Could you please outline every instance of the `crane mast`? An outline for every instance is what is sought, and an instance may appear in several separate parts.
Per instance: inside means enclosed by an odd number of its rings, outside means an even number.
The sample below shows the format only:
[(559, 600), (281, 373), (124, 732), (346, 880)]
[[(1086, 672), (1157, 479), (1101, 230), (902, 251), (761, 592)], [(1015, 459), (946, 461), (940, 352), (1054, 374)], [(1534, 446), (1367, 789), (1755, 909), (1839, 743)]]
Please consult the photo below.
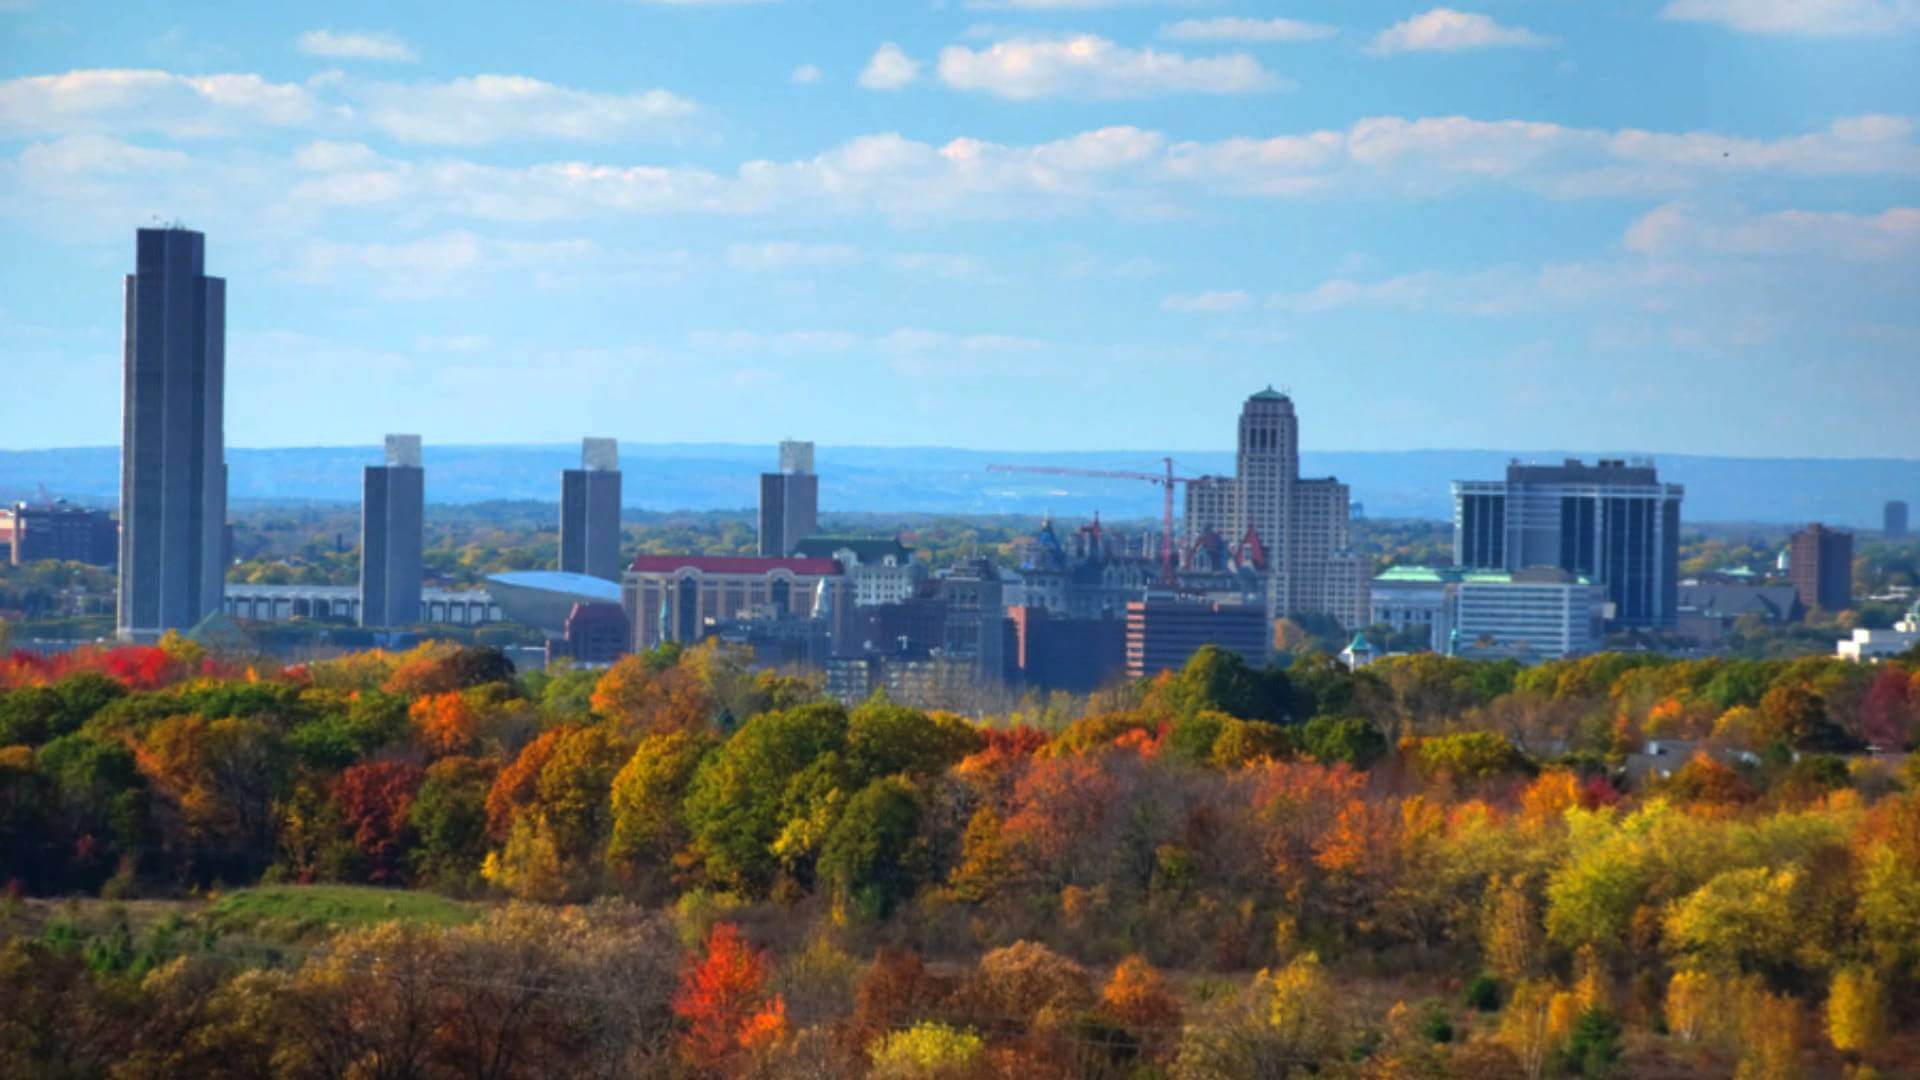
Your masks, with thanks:
[(989, 471), (1141, 481), (1158, 485), (1162, 490), (1162, 542), (1160, 546), (1160, 567), (1159, 584), (1166, 587), (1176, 585), (1174, 554), (1174, 522), (1175, 490), (1176, 484), (1193, 482), (1197, 478), (1175, 475), (1173, 458), (1163, 457), (1164, 474), (1134, 471), (1085, 469), (1055, 466), (1034, 466), (999, 464), (988, 465)]

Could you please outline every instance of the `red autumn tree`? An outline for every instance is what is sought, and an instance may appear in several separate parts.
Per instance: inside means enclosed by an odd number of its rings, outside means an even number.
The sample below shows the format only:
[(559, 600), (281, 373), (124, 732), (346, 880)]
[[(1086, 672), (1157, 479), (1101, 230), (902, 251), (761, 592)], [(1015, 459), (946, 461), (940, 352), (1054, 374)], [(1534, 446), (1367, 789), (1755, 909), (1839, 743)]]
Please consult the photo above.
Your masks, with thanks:
[(1860, 706), (1860, 724), (1864, 737), (1874, 744), (1896, 750), (1906, 745), (1909, 731), (1915, 719), (1916, 705), (1911, 696), (1916, 685), (1910, 678), (1906, 670), (1896, 663), (1887, 663), (1879, 669)]
[(751, 1054), (776, 1042), (785, 1033), (785, 1006), (782, 998), (765, 990), (769, 965), (766, 953), (749, 945), (733, 923), (716, 922), (705, 941), (701, 955), (690, 959), (682, 972), (679, 989), (672, 1002), (673, 1013), (683, 1024), (680, 1047), (684, 1059), (696, 1070), (719, 1073), (742, 1054)]
[(399, 878), (411, 841), (410, 812), (425, 774), (419, 766), (402, 760), (358, 763), (342, 771), (333, 783), (333, 795), (353, 843), (366, 859), (368, 880), (375, 882), (389, 882)]

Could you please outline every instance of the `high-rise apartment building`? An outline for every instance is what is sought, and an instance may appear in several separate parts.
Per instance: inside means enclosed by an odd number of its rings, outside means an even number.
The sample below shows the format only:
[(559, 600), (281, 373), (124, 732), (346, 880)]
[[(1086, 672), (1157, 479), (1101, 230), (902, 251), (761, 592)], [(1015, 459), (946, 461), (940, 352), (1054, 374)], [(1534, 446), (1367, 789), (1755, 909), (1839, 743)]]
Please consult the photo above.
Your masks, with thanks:
[(620, 522), (622, 474), (619, 469), (617, 440), (609, 438), (588, 438), (583, 441), (582, 468), (563, 470), (560, 528), (560, 570), (619, 582), (625, 568), (620, 555)]
[(1298, 421), (1290, 397), (1269, 388), (1249, 396), (1239, 419), (1235, 478), (1207, 477), (1188, 483), (1186, 497), (1186, 533), (1189, 546), (1210, 531), (1226, 538), (1257, 538), (1268, 556), (1268, 615), (1272, 618), (1309, 613), (1330, 614), (1350, 628), (1364, 625), (1368, 616), (1368, 571), (1350, 550), (1349, 487), (1332, 478), (1304, 479), (1299, 476)]
[(1672, 627), (1676, 618), (1681, 485), (1661, 484), (1652, 463), (1602, 459), (1592, 466), (1570, 459), (1555, 467), (1510, 463), (1505, 481), (1459, 481), (1454, 483), (1455, 521), (1454, 557), (1456, 565), (1470, 569), (1518, 571), (1553, 566), (1603, 585), (1616, 625), (1636, 627)]
[(814, 443), (788, 440), (779, 445), (779, 472), (762, 474), (760, 480), (758, 551), (761, 557), (782, 558), (791, 555), (801, 540), (817, 531), (818, 477), (814, 473)]
[(135, 273), (126, 277), (118, 603), (116, 630), (122, 640), (153, 641), (167, 630), (186, 630), (222, 608), (226, 495), (223, 413), (224, 367), (224, 280), (204, 275), (204, 235), (171, 227), (137, 230)]
[(1907, 536), (1909, 525), (1909, 505), (1903, 500), (1891, 500), (1885, 504), (1883, 518), (1884, 533), (1887, 539), (1903, 539)]
[(1798, 592), (1801, 603), (1809, 609), (1816, 608), (1829, 612), (1836, 612), (1852, 607), (1852, 575), (1853, 535), (1848, 532), (1833, 530), (1816, 523), (1792, 535), (1789, 552), (1789, 579)]
[(390, 435), (386, 437), (385, 465), (365, 468), (363, 499), (360, 598), (360, 624), (366, 627), (401, 627), (421, 622), (424, 486), (420, 436), (416, 435)]

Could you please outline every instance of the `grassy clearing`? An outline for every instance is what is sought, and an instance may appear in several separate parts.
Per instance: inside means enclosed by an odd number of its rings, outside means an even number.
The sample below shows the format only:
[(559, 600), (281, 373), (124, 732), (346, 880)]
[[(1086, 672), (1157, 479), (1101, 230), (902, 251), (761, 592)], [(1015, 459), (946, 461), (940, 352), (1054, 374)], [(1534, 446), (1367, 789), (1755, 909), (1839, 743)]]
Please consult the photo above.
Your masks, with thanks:
[(340, 930), (396, 920), (448, 927), (472, 921), (480, 915), (478, 907), (429, 893), (346, 885), (278, 885), (244, 889), (222, 897), (203, 915), (209, 926), (222, 934), (239, 934), (290, 941), (314, 939)]

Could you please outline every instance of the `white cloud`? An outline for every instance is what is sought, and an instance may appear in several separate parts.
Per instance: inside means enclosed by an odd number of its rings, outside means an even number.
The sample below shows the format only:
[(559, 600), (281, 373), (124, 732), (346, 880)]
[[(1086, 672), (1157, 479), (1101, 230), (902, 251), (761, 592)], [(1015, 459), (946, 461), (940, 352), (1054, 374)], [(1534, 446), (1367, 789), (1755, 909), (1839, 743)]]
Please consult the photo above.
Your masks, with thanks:
[(794, 69), (790, 75), (790, 81), (795, 84), (804, 85), (809, 85), (819, 82), (823, 75), (822, 71), (818, 66), (809, 63), (800, 65)]
[(1334, 26), (1285, 18), (1268, 18), (1222, 17), (1184, 19), (1161, 27), (1160, 36), (1167, 39), (1185, 41), (1229, 41), (1255, 43), (1280, 42), (1301, 42), (1326, 39), (1338, 35), (1338, 29)]
[(1920, 28), (1920, 3), (1915, 0), (1671, 0), (1660, 13), (1664, 19), (1718, 24), (1747, 33), (1810, 36), (1849, 36), (1900, 32)]
[(1524, 121), (1485, 121), (1459, 116), (1418, 118), (1379, 117), (1360, 120), (1348, 129), (1259, 139), (1234, 138), (1208, 143), (1180, 143), (1169, 147), (1164, 168), (1182, 179), (1230, 191), (1279, 197), (1318, 195), (1337, 190), (1353, 193), (1431, 195), (1469, 186), (1504, 185), (1555, 198), (1645, 196), (1686, 190), (1717, 178), (1772, 174), (1807, 176), (1900, 175), (1920, 169), (1920, 148), (1913, 143), (1913, 124), (1904, 118), (1872, 116), (1841, 119), (1822, 132), (1772, 139), (1734, 137), (1708, 132), (1665, 133), (1631, 129), (1612, 131)]
[(1204, 314), (1220, 314), (1243, 310), (1251, 304), (1251, 296), (1243, 290), (1209, 291), (1196, 294), (1172, 295), (1162, 299), (1162, 310), (1174, 312)]
[(300, 85), (272, 83), (254, 74), (224, 74), (188, 77), (157, 70), (91, 69), (56, 75), (23, 77), (0, 82), (0, 133), (33, 135), (89, 132), (124, 135), (134, 132), (154, 132), (177, 137), (210, 137), (259, 126), (287, 127), (315, 124), (327, 111), (313, 95)]
[(1379, 33), (1371, 42), (1368, 51), (1377, 55), (1424, 51), (1456, 51), (1494, 47), (1536, 47), (1551, 44), (1552, 39), (1521, 28), (1502, 26), (1489, 16), (1438, 7), (1423, 14), (1411, 17)]
[(1583, 317), (1591, 344), (1601, 349), (1642, 348), (1663, 342), (1689, 352), (1721, 353), (1773, 343), (1790, 333), (1826, 343), (1875, 323), (1920, 288), (1914, 268), (1920, 252), (1920, 209), (1897, 207), (1875, 215), (1787, 210), (1763, 213), (1671, 203), (1643, 215), (1626, 230), (1619, 255), (1530, 266), (1507, 265), (1464, 271), (1425, 271), (1367, 278), (1335, 277), (1304, 291), (1274, 294), (1268, 306), (1297, 314), (1376, 310), (1520, 319), (1551, 315), (1554, 334), (1567, 339), (1581, 332), (1572, 315)]
[(364, 143), (320, 140), (307, 144), (296, 150), (293, 161), (297, 168), (310, 172), (338, 172), (378, 165), (380, 156)]
[(363, 84), (346, 89), (362, 106), (366, 122), (400, 141), (445, 145), (475, 145), (512, 140), (612, 141), (667, 130), (697, 110), (692, 101), (661, 89), (628, 94), (592, 92), (568, 88), (524, 76), (480, 75), (439, 82)]
[(840, 215), (873, 215), (918, 222), (1088, 214), (1161, 219), (1205, 198), (1438, 198), (1460, 192), (1518, 191), (1546, 198), (1724, 199), (1768, 192), (1778, 178), (1907, 177), (1920, 172), (1914, 125), (1901, 117), (1843, 119), (1820, 131), (1764, 140), (1705, 132), (1622, 131), (1460, 117), (1374, 117), (1341, 129), (1174, 144), (1155, 131), (1119, 125), (1040, 143), (1007, 144), (966, 137), (933, 144), (894, 134), (863, 135), (807, 158), (747, 161), (730, 170), (572, 158), (515, 164), (382, 152), (352, 140), (313, 140), (282, 157), (240, 151), (169, 155), (142, 185), (119, 182), (109, 190), (84, 182), (90, 169), (102, 178), (145, 148), (111, 140), (89, 144), (57, 139), (25, 147), (11, 160), (0, 158), (0, 196), (14, 183), (32, 186), (36, 216), (78, 227), (124, 211), (203, 213), (214, 204), (223, 220), (289, 222), (377, 214), (413, 223), (599, 221), (660, 215), (749, 215), (805, 221)]
[(106, 136), (85, 134), (69, 136), (50, 142), (25, 147), (18, 160), (19, 170), (28, 177), (49, 181), (62, 177), (80, 178), (138, 174), (188, 168), (192, 160), (188, 154), (176, 150), (142, 147)]
[(736, 269), (761, 272), (826, 267), (852, 263), (860, 260), (860, 251), (848, 244), (811, 244), (777, 241), (757, 244), (736, 244), (729, 247), (726, 258), (728, 265)]
[(583, 91), (520, 76), (490, 75), (408, 83), (360, 80), (333, 71), (304, 84), (273, 83), (255, 74), (184, 76), (156, 70), (95, 69), (50, 76), (32, 76), (0, 82), (0, 134), (155, 133), (181, 138), (233, 137), (270, 127), (335, 132), (374, 129), (400, 141), (447, 145), (476, 145), (509, 140), (611, 141), (668, 133), (697, 109), (691, 101), (661, 89), (626, 94)]
[(589, 258), (597, 251), (590, 240), (517, 241), (486, 238), (463, 229), (396, 243), (346, 243), (324, 240), (309, 241), (289, 274), (300, 280), (326, 283), (346, 276), (371, 280), (384, 295), (406, 297), (432, 295), (450, 291), (480, 272), (511, 268), (519, 271)]
[(880, 45), (859, 75), (858, 84), (863, 88), (880, 91), (891, 91), (901, 89), (914, 82), (918, 75), (920, 63), (910, 57), (897, 45), (890, 42)]
[(302, 53), (325, 58), (404, 62), (416, 62), (419, 57), (414, 49), (396, 36), (384, 33), (347, 32), (322, 29), (303, 33), (296, 44)]
[(1013, 101), (1055, 96), (1122, 98), (1177, 92), (1224, 94), (1245, 93), (1279, 88), (1283, 82), (1245, 52), (1194, 58), (1175, 52), (1128, 48), (1092, 34), (1050, 39), (1019, 38), (998, 42), (977, 51), (963, 46), (950, 46), (940, 53), (938, 68), (941, 81), (955, 89), (981, 91)]
[(1760, 214), (1713, 212), (1685, 204), (1667, 204), (1639, 217), (1628, 230), (1624, 242), (1628, 250), (1647, 256), (1790, 257), (1814, 256), (1855, 261), (1884, 261), (1920, 257), (1920, 208), (1894, 207), (1876, 215), (1792, 210)]

